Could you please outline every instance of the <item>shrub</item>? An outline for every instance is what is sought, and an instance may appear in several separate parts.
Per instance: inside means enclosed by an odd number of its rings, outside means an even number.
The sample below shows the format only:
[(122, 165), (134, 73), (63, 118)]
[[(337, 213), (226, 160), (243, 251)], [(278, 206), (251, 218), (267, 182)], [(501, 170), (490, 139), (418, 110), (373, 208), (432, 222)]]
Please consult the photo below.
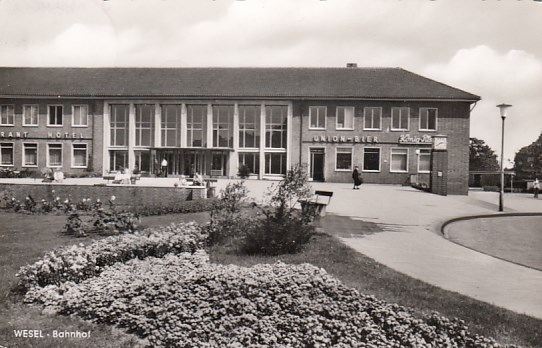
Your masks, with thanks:
[(174, 206), (152, 206), (150, 207), (146, 206), (140, 207), (136, 206), (131, 209), (130, 210), (142, 216), (147, 216), (160, 215), (180, 213), (193, 213), (200, 212), (209, 211), (213, 210), (215, 206), (218, 202), (218, 199), (212, 198), (214, 199), (202, 199), (190, 201), (184, 201), (180, 202)]
[(248, 178), (250, 174), (250, 170), (248, 166), (244, 164), (243, 164), (239, 166), (239, 174), (238, 174), (241, 179), (246, 179)]

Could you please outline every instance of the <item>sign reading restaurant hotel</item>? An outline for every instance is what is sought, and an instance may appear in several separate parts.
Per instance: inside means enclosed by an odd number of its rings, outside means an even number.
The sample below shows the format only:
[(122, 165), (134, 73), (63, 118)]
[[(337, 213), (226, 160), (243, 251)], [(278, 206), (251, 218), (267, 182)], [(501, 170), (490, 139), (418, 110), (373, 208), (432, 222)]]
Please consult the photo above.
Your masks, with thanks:
[[(68, 139), (84, 139), (83, 133), (58, 132), (54, 133), (55, 132), (48, 132), (47, 137), (48, 138), (62, 139), (60, 138)], [(30, 133), (26, 132), (5, 132), (1, 131), (0, 134), (0, 138), (28, 138)]]
[(377, 143), (379, 139), (375, 136), (328, 136), (322, 135), (320, 136), (314, 136), (313, 138), (313, 142), (344, 142), (365, 143)]

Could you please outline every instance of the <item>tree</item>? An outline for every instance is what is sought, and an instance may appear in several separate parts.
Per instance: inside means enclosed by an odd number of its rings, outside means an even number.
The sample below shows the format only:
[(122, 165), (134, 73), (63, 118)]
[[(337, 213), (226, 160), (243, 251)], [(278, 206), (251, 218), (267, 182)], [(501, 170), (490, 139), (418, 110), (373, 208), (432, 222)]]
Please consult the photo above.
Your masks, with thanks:
[(515, 165), (516, 174), (518, 179), (533, 179), (539, 176), (542, 176), (542, 133), (537, 140), (531, 144), (522, 148), (516, 153), (514, 161)]
[(469, 149), (469, 171), (498, 171), (500, 167), (497, 160), (497, 156), (493, 150), (486, 144), (484, 140), (479, 139), (475, 138), (470, 138)]

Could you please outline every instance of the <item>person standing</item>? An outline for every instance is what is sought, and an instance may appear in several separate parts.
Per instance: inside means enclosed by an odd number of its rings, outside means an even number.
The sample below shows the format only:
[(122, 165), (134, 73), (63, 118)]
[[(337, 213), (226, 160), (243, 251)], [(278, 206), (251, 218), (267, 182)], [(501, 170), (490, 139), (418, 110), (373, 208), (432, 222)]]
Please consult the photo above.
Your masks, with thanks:
[(360, 188), (358, 187), (362, 184), (362, 180), (359, 171), (358, 166), (355, 166), (352, 174), (352, 178), (354, 183), (354, 187), (352, 188), (355, 190)]
[(537, 178), (535, 178), (535, 180), (533, 184), (534, 194), (534, 198), (537, 198), (538, 200), (538, 195), (540, 187), (540, 186), (539, 182)]
[(161, 167), (162, 175), (163, 177), (167, 177), (167, 169), (168, 163), (165, 157), (164, 157), (161, 163)]

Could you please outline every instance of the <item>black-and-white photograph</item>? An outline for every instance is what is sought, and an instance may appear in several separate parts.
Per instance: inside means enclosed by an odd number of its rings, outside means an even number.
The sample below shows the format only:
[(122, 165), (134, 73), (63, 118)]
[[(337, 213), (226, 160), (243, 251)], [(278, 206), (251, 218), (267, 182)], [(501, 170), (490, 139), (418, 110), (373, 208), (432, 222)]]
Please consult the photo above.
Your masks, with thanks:
[(542, 177), (542, 0), (0, 0), (0, 348), (265, 347), (361, 347), (542, 348), (542, 199), (539, 194)]

